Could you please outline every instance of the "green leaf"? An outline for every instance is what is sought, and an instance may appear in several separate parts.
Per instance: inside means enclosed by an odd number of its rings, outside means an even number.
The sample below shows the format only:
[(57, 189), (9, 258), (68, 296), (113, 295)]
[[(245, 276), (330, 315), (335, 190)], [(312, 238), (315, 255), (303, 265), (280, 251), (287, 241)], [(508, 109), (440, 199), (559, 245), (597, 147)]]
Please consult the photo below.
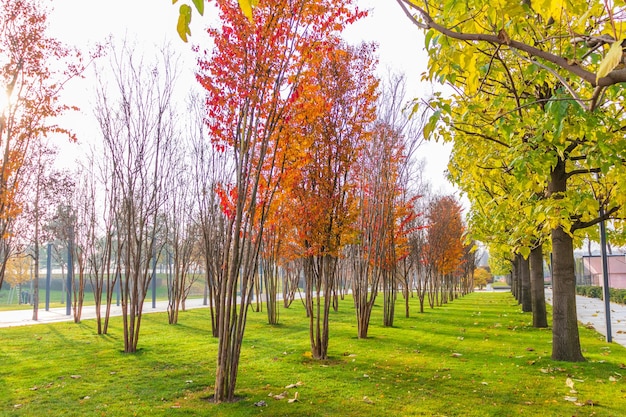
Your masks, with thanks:
[(179, 13), (179, 17), (177, 27), (177, 31), (179, 35), (184, 42), (187, 42), (187, 35), (191, 35), (189, 27), (191, 20), (192, 8), (188, 5), (184, 4), (180, 6)]
[(197, 10), (201, 16), (204, 14), (204, 5), (205, 1), (203, 0), (192, 0), (193, 3)]
[(429, 121), (424, 125), (423, 130), (423, 134), (424, 138), (428, 138), (432, 133), (436, 126), (440, 118), (441, 114), (441, 110), (436, 110), (433, 114), (429, 119)]

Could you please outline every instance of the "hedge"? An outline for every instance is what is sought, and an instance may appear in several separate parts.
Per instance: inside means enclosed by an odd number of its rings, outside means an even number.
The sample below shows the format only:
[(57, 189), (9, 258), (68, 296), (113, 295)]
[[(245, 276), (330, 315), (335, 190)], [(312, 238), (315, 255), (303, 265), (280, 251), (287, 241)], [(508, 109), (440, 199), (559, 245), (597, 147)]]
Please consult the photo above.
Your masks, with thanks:
[[(576, 293), (579, 295), (588, 297), (592, 298), (596, 298), (603, 299), (603, 288), (599, 286), (576, 286)], [(620, 289), (610, 288), (609, 291), (610, 297), (610, 301), (613, 302), (626, 305), (626, 289)]]

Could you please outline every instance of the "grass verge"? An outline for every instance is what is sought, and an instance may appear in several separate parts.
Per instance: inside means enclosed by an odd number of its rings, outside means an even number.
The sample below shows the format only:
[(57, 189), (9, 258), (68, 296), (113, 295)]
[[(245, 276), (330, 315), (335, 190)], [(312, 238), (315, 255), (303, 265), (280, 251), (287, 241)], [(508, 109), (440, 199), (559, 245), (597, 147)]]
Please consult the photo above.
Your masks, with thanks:
[[(509, 293), (478, 293), (470, 295), (439, 308), (408, 318), (397, 316), (395, 328), (382, 328), (381, 306), (374, 308), (369, 339), (357, 340), (353, 304), (347, 298), (331, 316), (330, 360), (320, 362), (309, 358), (308, 327), (302, 306), (296, 302), (291, 309), (281, 309), (281, 325), (267, 326), (264, 313), (250, 313), (236, 390), (241, 399), (234, 404), (211, 404), (217, 342), (211, 335), (207, 309), (182, 312), (179, 325), (170, 326), (164, 313), (144, 315), (138, 354), (122, 354), (121, 318), (114, 318), (109, 336), (97, 336), (94, 321), (0, 329), (0, 415), (31, 416), (241, 416), (260, 415), (283, 416), (573, 416), (626, 416), (625, 347), (607, 344), (597, 332), (581, 327), (581, 340), (587, 363), (554, 362), (550, 358), (551, 330), (531, 328), (531, 314), (523, 313)], [(267, 395), (285, 393), (285, 399), (277, 400)], [(299, 402), (287, 402), (298, 392)], [(398, 313), (402, 313), (402, 300), (398, 300)], [(284, 388), (299, 381), (300, 387)], [(267, 406), (253, 405), (264, 400)]]

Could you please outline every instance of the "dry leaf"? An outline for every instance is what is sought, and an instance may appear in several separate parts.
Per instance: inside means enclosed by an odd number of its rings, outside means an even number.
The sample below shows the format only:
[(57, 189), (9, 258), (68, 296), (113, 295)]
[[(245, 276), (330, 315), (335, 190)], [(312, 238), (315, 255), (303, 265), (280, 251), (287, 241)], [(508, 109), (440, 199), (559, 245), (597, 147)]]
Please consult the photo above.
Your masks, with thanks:
[(303, 384), (303, 382), (299, 381), (294, 384), (290, 384), (284, 387), (287, 389), (289, 389), (302, 386)]
[(254, 405), (258, 407), (267, 406), (267, 403), (265, 401), (261, 400), (262, 401), (255, 402)]
[(374, 402), (366, 396), (363, 397), (363, 402), (367, 403), (368, 404), (374, 404)]
[(568, 377), (566, 380), (566, 384), (570, 389), (574, 389), (574, 383), (572, 379)]
[(81, 377), (81, 375), (71, 375), (70, 378), (75, 379), (80, 379)]
[(283, 393), (271, 396), (276, 400), (283, 400), (288, 394), (287, 390), (286, 392), (285, 390)]
[(577, 401), (577, 397), (565, 396), (564, 399), (566, 401), (575, 402)]
[(503, 28), (501, 29), (500, 29), (497, 36), (499, 40), (500, 40), (507, 45), (510, 45), (511, 41), (510, 38)]
[(288, 403), (292, 403), (297, 402), (299, 397), (299, 393), (295, 391), (294, 398), (288, 400)]
[(453, 355), (450, 356), (457, 358), (462, 356), (462, 354), (460, 353), (455, 353), (457, 352), (451, 354)]

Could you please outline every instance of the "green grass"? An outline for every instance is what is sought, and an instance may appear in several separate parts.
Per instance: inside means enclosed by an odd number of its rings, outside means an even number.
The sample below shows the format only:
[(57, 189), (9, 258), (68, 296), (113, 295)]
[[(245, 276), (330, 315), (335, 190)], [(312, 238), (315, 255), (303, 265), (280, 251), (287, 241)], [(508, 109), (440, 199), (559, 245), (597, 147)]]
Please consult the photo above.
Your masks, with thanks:
[[(551, 330), (531, 328), (531, 314), (524, 314), (508, 293), (481, 293), (470, 295), (439, 308), (408, 318), (397, 316), (394, 328), (382, 328), (381, 306), (375, 307), (369, 339), (357, 340), (352, 300), (345, 300), (331, 318), (330, 360), (320, 362), (308, 358), (308, 325), (300, 302), (295, 302), (290, 310), (281, 309), (281, 325), (265, 325), (265, 313), (250, 313), (237, 384), (240, 402), (216, 405), (209, 401), (214, 381), (217, 341), (211, 337), (208, 310), (202, 309), (182, 313), (179, 326), (168, 326), (165, 314), (145, 314), (138, 354), (123, 354), (120, 318), (114, 318), (110, 336), (96, 336), (93, 321), (0, 329), (0, 415), (27, 416), (319, 416), (626, 416), (625, 347), (606, 344), (600, 334), (581, 327), (581, 340), (588, 363), (565, 363), (550, 360)], [(297, 390), (301, 401), (291, 404), (267, 396), (287, 391), (290, 399)], [(575, 395), (566, 384), (568, 377), (575, 383)], [(301, 381), (303, 386), (285, 390), (286, 385)], [(267, 407), (255, 407), (254, 402), (267, 401)], [(564, 399), (576, 396), (578, 405)], [(398, 314), (404, 310), (398, 299)]]

